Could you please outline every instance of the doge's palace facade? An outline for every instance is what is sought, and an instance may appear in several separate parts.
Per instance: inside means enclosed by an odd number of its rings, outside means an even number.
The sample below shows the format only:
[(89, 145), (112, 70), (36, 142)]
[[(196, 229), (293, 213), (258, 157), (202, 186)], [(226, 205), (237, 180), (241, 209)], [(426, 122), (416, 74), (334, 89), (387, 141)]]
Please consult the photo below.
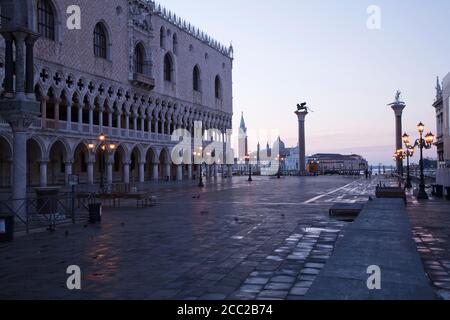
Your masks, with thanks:
[[(193, 132), (194, 122), (201, 121), (204, 129), (217, 129), (212, 137), (205, 133), (204, 140), (226, 142), (226, 130), (232, 127), (232, 82), (233, 48), (224, 46), (153, 1), (135, 0), (30, 0), (32, 10), (28, 10), (35, 31), (39, 36), (34, 45), (34, 95), (40, 106), (40, 115), (33, 120), (26, 133), (27, 186), (65, 185), (70, 174), (79, 175), (80, 183), (93, 184), (99, 183), (101, 171), (105, 171), (107, 183), (125, 183), (158, 180), (180, 180), (193, 178), (199, 169), (192, 164), (175, 165), (171, 160), (171, 152), (176, 142), (171, 142), (171, 132), (181, 128)], [(11, 186), (14, 167), (13, 133), (7, 120), (0, 118), (0, 189)], [(70, 30), (66, 22), (73, 12), (67, 9), (74, 4), (81, 9), (81, 29)], [(98, 138), (103, 133), (109, 146), (106, 167), (102, 168), (100, 144)], [(0, 42), (0, 77), (4, 80), (6, 63), (5, 51), (6, 41), (2, 38)], [(207, 170), (210, 175), (217, 174), (218, 163)], [(2, 23), (7, 18), (2, 9)]]

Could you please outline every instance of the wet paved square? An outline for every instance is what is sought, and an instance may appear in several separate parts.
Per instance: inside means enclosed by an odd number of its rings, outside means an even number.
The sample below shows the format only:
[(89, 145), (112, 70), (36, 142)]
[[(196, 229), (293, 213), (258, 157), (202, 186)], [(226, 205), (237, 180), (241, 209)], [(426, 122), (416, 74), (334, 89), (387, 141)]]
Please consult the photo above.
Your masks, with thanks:
[[(328, 213), (329, 205), (338, 198), (353, 201), (367, 199), (366, 181), (342, 177), (320, 177), (272, 179), (258, 177), (251, 185), (243, 178), (211, 182), (205, 190), (199, 190), (194, 183), (153, 187), (158, 197), (158, 206), (144, 209), (135, 208), (133, 203), (121, 208), (104, 208), (103, 223), (99, 225), (79, 225), (60, 227), (55, 234), (39, 233), (17, 238), (13, 243), (0, 246), (0, 298), (7, 299), (15, 298), (116, 299), (297, 299), (302, 297), (332, 253), (334, 246), (348, 223), (329, 219)], [(77, 292), (66, 289), (66, 268), (70, 265), (79, 265), (82, 272), (82, 290)]]

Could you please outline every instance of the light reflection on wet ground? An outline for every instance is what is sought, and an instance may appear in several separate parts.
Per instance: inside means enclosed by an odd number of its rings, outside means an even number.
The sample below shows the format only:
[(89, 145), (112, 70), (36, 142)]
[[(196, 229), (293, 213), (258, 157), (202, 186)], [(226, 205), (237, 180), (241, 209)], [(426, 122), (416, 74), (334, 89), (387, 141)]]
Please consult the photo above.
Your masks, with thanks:
[(408, 212), (411, 222), (413, 231), (414, 239), (416, 243), (429, 279), (439, 296), (443, 299), (450, 300), (450, 202), (442, 199), (434, 199), (432, 198), (428, 201), (422, 202), (416, 202), (408, 207)]
[[(14, 243), (0, 246), (0, 298), (133, 299), (301, 299), (329, 258), (349, 223), (329, 218), (328, 209), (335, 202), (363, 202), (373, 195), (377, 180), (370, 181), (339, 177), (321, 177), (270, 179), (256, 177), (251, 185), (243, 178), (224, 181), (200, 191), (195, 185), (166, 186), (153, 190), (158, 197), (157, 206), (138, 210), (133, 201), (118, 209), (105, 208), (102, 226), (73, 226), (59, 230), (54, 234), (42, 233), (16, 239)], [(83, 289), (79, 292), (70, 292), (65, 287), (67, 266), (74, 264), (81, 266)]]

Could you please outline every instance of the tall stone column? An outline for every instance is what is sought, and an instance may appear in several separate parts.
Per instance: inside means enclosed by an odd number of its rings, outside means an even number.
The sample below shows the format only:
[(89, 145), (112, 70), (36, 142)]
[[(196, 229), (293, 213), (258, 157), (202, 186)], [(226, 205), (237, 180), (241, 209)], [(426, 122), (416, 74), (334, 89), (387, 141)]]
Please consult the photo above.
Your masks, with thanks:
[(193, 166), (194, 165), (190, 164), (188, 166), (188, 179), (191, 180), (192, 180), (193, 176)]
[(177, 181), (182, 181), (183, 179), (183, 166), (181, 165), (177, 165), (176, 178)]
[(67, 186), (69, 182), (69, 176), (73, 174), (73, 160), (72, 160), (65, 162), (65, 182)]
[(129, 184), (130, 182), (130, 164), (129, 162), (125, 162), (123, 165), (123, 181), (125, 184)]
[[(394, 112), (395, 116), (395, 146), (396, 150), (402, 149), (403, 147), (402, 134), (403, 136), (402, 125), (402, 113), (406, 106), (404, 102), (400, 100), (401, 98), (401, 92), (397, 91), (394, 103), (389, 104)], [(403, 175), (403, 159), (397, 159), (396, 164), (396, 170), (399, 175)]]
[(152, 166), (152, 180), (157, 181), (158, 181), (159, 177), (158, 167), (159, 163), (153, 163)]
[(87, 164), (87, 178), (89, 186), (94, 184), (94, 162), (91, 160), (89, 160)]
[(139, 181), (140, 183), (144, 183), (145, 181), (145, 162), (140, 162), (139, 165)]
[(36, 36), (29, 34), (26, 38), (25, 42), (26, 48), (26, 93), (30, 99), (33, 99), (35, 95), (34, 94), (34, 46), (36, 39), (37, 41), (37, 36)]
[[(5, 40), (5, 92), (4, 96), (0, 97), (0, 116), (10, 124), (13, 135), (13, 162), (14, 164), (12, 182), (12, 190), (13, 208), (16, 214), (25, 219), (27, 212), (26, 200), (27, 194), (27, 146), (28, 130), (34, 119), (40, 114), (39, 103), (27, 96), (26, 83), (34, 74), (34, 68), (31, 68), (30, 62), (33, 55), (33, 46), (29, 47), (25, 52), (25, 41), (28, 36), (39, 36), (24, 28), (17, 28), (16, 31), (2, 31), (6, 28), (7, 21), (0, 32)], [(13, 61), (14, 54), (13, 49), (13, 39), (15, 39), (16, 50), (15, 51), (15, 65)], [(15, 66), (15, 88), (14, 85), (14, 71), (13, 66)], [(25, 59), (27, 54), (29, 56), (27, 64)]]
[(301, 175), (305, 175), (306, 173), (306, 147), (305, 126), (305, 119), (308, 114), (307, 108), (303, 110), (298, 110), (294, 113), (296, 114), (298, 118), (299, 134), (298, 133), (299, 139), (299, 143), (298, 141), (299, 149), (299, 174)]
[(14, 34), (15, 38), (16, 52), (15, 71), (16, 75), (15, 82), (15, 88), (16, 92), (15, 95), (16, 99), (25, 99), (25, 92), (26, 70), (25, 59), (26, 55), (25, 50), (25, 44), (26, 32), (15, 32)]
[(114, 160), (112, 159), (108, 159), (107, 164), (106, 170), (107, 176), (107, 183), (110, 187), (113, 183), (113, 168)]
[(5, 97), (12, 97), (14, 90), (14, 73), (13, 40), (13, 35), (10, 33), (4, 33), (3, 36), (5, 40)]
[(39, 162), (40, 168), (40, 187), (47, 187), (48, 183), (47, 175), (48, 167), (48, 163), (50, 163), (46, 160), (43, 160)]

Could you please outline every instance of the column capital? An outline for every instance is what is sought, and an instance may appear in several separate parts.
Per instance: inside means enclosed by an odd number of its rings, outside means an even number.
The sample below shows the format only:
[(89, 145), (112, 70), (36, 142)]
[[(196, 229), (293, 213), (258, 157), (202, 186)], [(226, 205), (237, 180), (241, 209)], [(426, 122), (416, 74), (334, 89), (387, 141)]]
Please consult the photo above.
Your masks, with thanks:
[(13, 132), (22, 132), (26, 133), (32, 124), (34, 120), (34, 117), (30, 117), (24, 114), (18, 114), (14, 115), (2, 114), (2, 118), (8, 122)]
[(307, 111), (296, 111), (295, 113), (297, 116), (299, 121), (305, 121), (306, 116), (309, 114)]

